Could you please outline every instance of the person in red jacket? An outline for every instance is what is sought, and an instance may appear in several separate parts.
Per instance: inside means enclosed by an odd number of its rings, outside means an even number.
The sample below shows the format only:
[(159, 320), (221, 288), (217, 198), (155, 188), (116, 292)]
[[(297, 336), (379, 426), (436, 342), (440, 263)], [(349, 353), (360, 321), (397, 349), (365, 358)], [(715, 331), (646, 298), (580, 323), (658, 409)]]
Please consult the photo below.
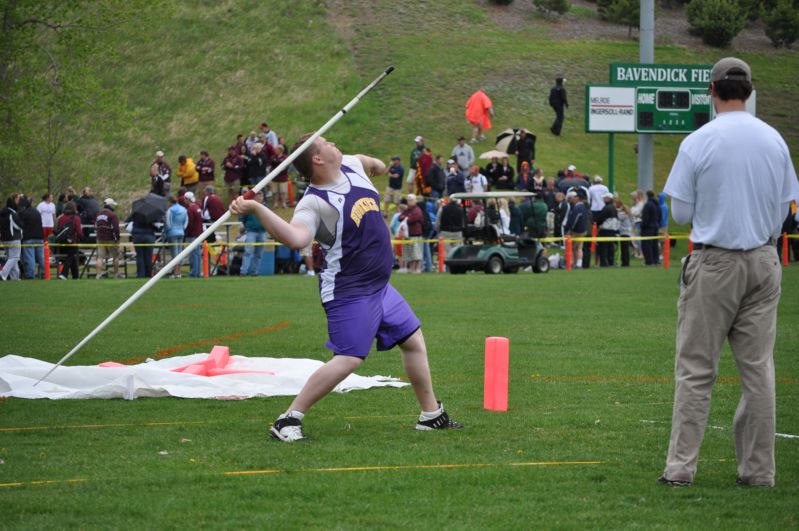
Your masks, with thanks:
[[(187, 204), (188, 218), (188, 223), (185, 232), (184, 242), (188, 244), (192, 242), (203, 233), (202, 213), (200, 207), (196, 202), (195, 195), (191, 192), (186, 192), (184, 198)], [(189, 254), (190, 276), (196, 278), (200, 277), (202, 273), (202, 246), (198, 246)]]
[(106, 259), (109, 255), (112, 259), (113, 273), (116, 278), (120, 278), (119, 265), (119, 250), (120, 234), (119, 219), (113, 210), (118, 204), (111, 198), (104, 199), (104, 207), (98, 214), (95, 220), (96, 238), (98, 244), (96, 266), (96, 279), (102, 278)]
[(229, 199), (232, 201), (238, 194), (243, 173), (246, 167), (246, 160), (240, 155), (236, 146), (231, 146), (228, 150), (228, 154), (223, 160), (222, 165), (224, 169), (224, 180), (228, 193)]
[(78, 247), (71, 245), (81, 241), (83, 237), (83, 232), (80, 218), (77, 214), (77, 209), (76, 205), (73, 201), (69, 201), (64, 206), (63, 213), (58, 219), (55, 233), (58, 234), (64, 229), (71, 225), (72, 229), (71, 243), (60, 248), (61, 257), (59, 263), (61, 272), (58, 277), (63, 280), (67, 280), (67, 275), (71, 272), (73, 279), (79, 279)]

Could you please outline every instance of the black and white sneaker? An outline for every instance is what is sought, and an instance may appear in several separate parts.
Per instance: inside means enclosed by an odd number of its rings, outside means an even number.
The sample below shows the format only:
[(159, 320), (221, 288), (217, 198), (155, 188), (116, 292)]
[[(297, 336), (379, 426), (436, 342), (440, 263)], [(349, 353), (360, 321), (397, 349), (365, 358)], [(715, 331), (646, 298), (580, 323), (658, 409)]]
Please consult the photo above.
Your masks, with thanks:
[(439, 400), (438, 404), (441, 410), (441, 414), (434, 418), (425, 420), (420, 416), (415, 428), (417, 431), (428, 431), (446, 429), (462, 429), (464, 425), (450, 418), (444, 409), (442, 404)]
[(684, 487), (691, 486), (692, 482), (684, 480), (679, 480), (669, 479), (664, 476), (662, 476), (657, 479), (657, 483), (671, 486), (676, 487)]
[(305, 439), (302, 429), (302, 422), (300, 419), (290, 416), (287, 414), (281, 414), (276, 420), (270, 430), (270, 436), (275, 439), (285, 442), (293, 442)]

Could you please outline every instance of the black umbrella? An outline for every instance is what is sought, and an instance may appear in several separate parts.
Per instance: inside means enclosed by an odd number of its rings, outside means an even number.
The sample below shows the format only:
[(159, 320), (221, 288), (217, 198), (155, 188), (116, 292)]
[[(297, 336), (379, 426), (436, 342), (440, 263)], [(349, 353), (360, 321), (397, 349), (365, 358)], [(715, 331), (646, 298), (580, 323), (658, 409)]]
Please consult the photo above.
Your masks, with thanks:
[(164, 219), (167, 208), (167, 199), (159, 194), (150, 193), (150, 194), (133, 202), (131, 213), (131, 218), (136, 224), (146, 225), (161, 221)]
[(561, 180), (557, 183), (557, 187), (563, 192), (567, 192), (569, 188), (576, 187), (588, 188), (590, 185), (587, 180), (580, 178), (574, 177), (569, 178), (565, 178)]
[[(516, 154), (517, 142), (520, 136), (519, 133), (524, 128), (512, 128), (502, 131), (496, 138), (496, 148), (499, 150), (509, 154)], [(527, 136), (532, 138), (533, 144), (537, 138), (528, 129), (525, 129)]]

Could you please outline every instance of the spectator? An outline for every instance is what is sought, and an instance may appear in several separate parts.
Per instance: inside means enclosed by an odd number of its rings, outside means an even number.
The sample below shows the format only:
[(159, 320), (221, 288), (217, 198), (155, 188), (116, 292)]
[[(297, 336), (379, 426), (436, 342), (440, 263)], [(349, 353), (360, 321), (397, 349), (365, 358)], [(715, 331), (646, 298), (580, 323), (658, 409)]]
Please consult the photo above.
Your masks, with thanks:
[(196, 169), (199, 175), (199, 186), (201, 193), (205, 186), (214, 184), (215, 178), (215, 161), (210, 158), (208, 151), (204, 150), (200, 152), (200, 158), (196, 164)]
[(634, 255), (637, 258), (642, 258), (642, 251), (641, 240), (637, 238), (641, 236), (641, 217), (643, 208), (646, 202), (645, 197), (642, 191), (637, 190), (630, 193), (632, 204), (630, 208), (630, 214), (633, 225), (633, 235), (637, 239), (633, 239)]
[(512, 234), (510, 231), (510, 213), (509, 202), (507, 198), (499, 198), (497, 202), (498, 204), (498, 210), (500, 218), (500, 224), (502, 229), (501, 234)]
[[(226, 208), (221, 198), (216, 194), (213, 186), (207, 186), (204, 191), (204, 196), (200, 207), (203, 223), (203, 231), (209, 225), (216, 221), (224, 215)], [(210, 243), (216, 242), (216, 237), (215, 233), (211, 233), (206, 240)], [(186, 207), (188, 210), (188, 203)]]
[(18, 207), (17, 203), (18, 197), (15, 193), (7, 198), (6, 205), (0, 212), (0, 243), (6, 246), (6, 262), (0, 271), (0, 280), (5, 281), (10, 277), (13, 280), (20, 280), (19, 262), (21, 254), (21, 241), (23, 236), (22, 227), (22, 222), (17, 211)]
[[(554, 210), (555, 217), (554, 218), (554, 223), (553, 236), (557, 238), (562, 238), (564, 234), (564, 226), (569, 210), (569, 205), (563, 192), (556, 192), (555, 196), (556, 202), (556, 206)], [(559, 245), (563, 248), (563, 242)]]
[(76, 207), (81, 219), (81, 223), (85, 225), (94, 225), (95, 219), (101, 208), (99, 201), (94, 197), (90, 187), (84, 187), (81, 196), (76, 202)]
[(313, 242), (308, 245), (299, 251), (300, 257), (302, 258), (306, 268), (305, 271), (305, 275), (313, 277), (316, 274), (315, 271), (313, 255), (314, 247), (315, 244)]
[(268, 171), (268, 161), (266, 155), (263, 151), (263, 145), (259, 142), (252, 146), (248, 160), (247, 158), (246, 176), (242, 182), (242, 187), (253, 186), (262, 180), (266, 175)]
[(184, 155), (180, 155), (178, 159), (179, 164), (177, 174), (181, 181), (181, 187), (185, 187), (189, 191), (196, 194), (200, 177), (193, 159)]
[[(273, 198), (273, 208), (288, 208), (288, 183), (289, 179), (288, 168), (284, 168), (269, 184), (269, 187), (272, 192)], [(279, 145), (275, 148), (275, 155), (271, 163), (276, 167), (286, 160), (287, 156), (284, 152), (283, 147)]]
[(517, 140), (515, 153), (517, 157), (517, 172), (520, 173), (523, 162), (527, 162), (529, 168), (534, 168), (535, 152), (535, 147), (536, 139), (534, 135), (530, 134), (523, 127), (519, 132), (519, 137)]
[(433, 163), (433, 157), (430, 148), (425, 147), (417, 160), (417, 171), (415, 177), (415, 191), (417, 196), (421, 197), (429, 195), (430, 187), (425, 182), (425, 178)]
[(488, 182), (485, 176), (481, 174), (479, 166), (474, 165), (469, 168), (469, 176), (465, 179), (466, 193), (482, 193), (488, 191)]
[(444, 238), (444, 248), (445, 256), (448, 256), (450, 252), (457, 244), (447, 240), (457, 240), (459, 243), (463, 238), (463, 232), (465, 217), (464, 212), (459, 199), (451, 199), (438, 208), (436, 219), (436, 229), (440, 238)]
[[(95, 220), (96, 237), (98, 246), (97, 250), (96, 269), (96, 279), (102, 278), (106, 259), (109, 256), (112, 260), (113, 274), (115, 278), (122, 278), (119, 269), (119, 254), (120, 232), (119, 219), (114, 210), (118, 203), (112, 198), (106, 198), (104, 201), (104, 207), (98, 214)], [(174, 201), (174, 198), (170, 195), (169, 199)]]
[(165, 197), (168, 195), (171, 188), (171, 168), (164, 160), (164, 152), (160, 150), (156, 152), (156, 158), (152, 163), (150, 168), (151, 192), (152, 192)]
[(389, 204), (398, 205), (401, 199), (403, 178), (404, 174), (404, 169), (401, 163), (401, 159), (399, 155), (392, 156), (390, 165), (388, 167), (388, 181), (383, 201), (384, 213), (384, 217), (388, 218)]
[(42, 196), (42, 201), (37, 205), (36, 210), (41, 214), (43, 233), (43, 238), (46, 239), (53, 233), (57, 216), (56, 215), (56, 206), (53, 202), (53, 197), (51, 193), (47, 193)]
[(514, 177), (515, 173), (513, 167), (509, 163), (508, 157), (502, 157), (497, 184), (497, 189), (502, 190), (514, 190)]
[(225, 171), (224, 178), (225, 185), (228, 191), (228, 196), (231, 201), (238, 195), (244, 171), (246, 167), (245, 161), (237, 151), (238, 147), (232, 146), (228, 149), (228, 154), (223, 160), (223, 167)]
[(443, 168), (444, 163), (442, 155), (437, 155), (430, 169), (427, 171), (425, 183), (429, 189), (429, 196), (436, 199), (442, 197), (444, 194), (446, 183), (446, 174)]
[(509, 233), (515, 236), (519, 236), (522, 234), (523, 222), (522, 212), (513, 199), (508, 200), (509, 222)]
[(466, 220), (469, 225), (483, 226), (484, 210), (482, 201), (478, 199), (471, 201), (471, 204), (468, 208), (466, 214)]
[(649, 238), (656, 237), (653, 239), (642, 239), (641, 243), (642, 251), (646, 265), (651, 266), (655, 266), (659, 264), (658, 244), (658, 235), (660, 224), (660, 206), (653, 191), (649, 190), (646, 192), (647, 200), (643, 207), (641, 218), (641, 238)]
[(65, 281), (71, 272), (73, 279), (79, 279), (79, 265), (78, 256), (79, 250), (76, 244), (83, 239), (83, 233), (81, 221), (77, 213), (77, 208), (74, 201), (68, 201), (64, 206), (62, 215), (58, 218), (56, 228), (54, 232), (58, 234), (65, 230), (70, 236), (67, 244), (59, 247), (59, 253), (61, 257), (59, 267), (60, 271), (59, 278)]
[(532, 191), (535, 193), (542, 194), (543, 199), (543, 192), (545, 188), (545, 181), (542, 168), (537, 168), (533, 174), (532, 187), (533, 187)]
[[(245, 228), (246, 242), (243, 262), (240, 275), (245, 276), (256, 276), (260, 274), (261, 264), (266, 231), (255, 213), (249, 213), (241, 216), (240, 219)], [(263, 194), (259, 191), (253, 199), (259, 203), (263, 203)]]
[(480, 88), (473, 94), (469, 98), (466, 103), (466, 111), (465, 115), (468, 122), (473, 126), (472, 133), (471, 143), (475, 143), (486, 139), (486, 137), (482, 134), (483, 130), (488, 130), (492, 128), (490, 117), (494, 116), (493, 105), (484, 88)]
[(531, 172), (529, 163), (526, 161), (522, 161), (520, 169), (518, 179), (516, 184), (517, 190), (523, 191), (532, 192), (533, 188), (533, 176)]
[[(612, 193), (608, 192), (601, 196), (605, 206), (593, 217), (594, 222), (598, 225), (598, 238), (610, 238), (618, 236), (620, 224), (617, 211), (613, 202), (614, 198)], [(615, 261), (615, 242), (611, 241), (598, 241), (597, 246), (597, 253), (599, 257), (601, 267), (606, 267), (613, 266)]]
[[(616, 208), (619, 221), (619, 236), (623, 238), (630, 238), (633, 233), (633, 223), (631, 214), (629, 208), (618, 198), (613, 201)], [(627, 267), (630, 265), (630, 250), (631, 242), (627, 239), (622, 239), (620, 242), (621, 256), (621, 267)]]
[(45, 267), (43, 247), (44, 237), (42, 222), (42, 218), (38, 210), (32, 207), (30, 201), (27, 196), (21, 195), (18, 201), (19, 217), (21, 221), (22, 231), (22, 260), (24, 268), (24, 278), (28, 279), (41, 278)]
[(240, 155), (243, 153), (249, 153), (249, 148), (247, 145), (243, 135), (239, 133), (236, 137), (236, 142), (233, 147), (235, 148), (235, 152)]
[[(566, 194), (566, 198), (569, 204), (569, 208), (564, 227), (567, 236), (574, 238), (584, 238), (587, 232), (587, 210), (585, 205), (576, 192), (572, 190)], [(574, 265), (578, 270), (584, 266), (583, 253), (584, 246), (582, 241), (575, 241), (573, 244), (573, 255)]]
[(407, 267), (409, 273), (421, 273), (421, 261), (423, 257), (422, 241), (423, 229), (423, 223), (424, 214), (418, 204), (416, 195), (409, 193), (406, 197), (408, 208), (401, 212), (399, 218), (400, 221), (406, 221), (408, 228), (408, 235), (411, 243), (403, 246), (403, 256), (406, 260)]
[(549, 98), (549, 104), (555, 112), (556, 117), (550, 129), (553, 134), (557, 136), (560, 136), (564, 119), (564, 109), (569, 107), (566, 90), (565, 89), (564, 84), (566, 80), (561, 75), (555, 79), (555, 86), (551, 87)]
[(602, 183), (603, 181), (602, 176), (596, 175), (593, 178), (593, 184), (588, 189), (588, 195), (590, 203), (590, 208), (593, 218), (596, 218), (599, 213), (607, 205), (603, 198), (604, 198), (605, 194), (609, 193), (609, 189)]
[(248, 136), (244, 143), (247, 153), (252, 153), (252, 148), (258, 141), (258, 137), (256, 131), (251, 131)]
[[(660, 213), (658, 234), (662, 236), (668, 232), (668, 218), (669, 212), (666, 195), (663, 191), (658, 194), (659, 210)], [(664, 245), (670, 245), (670, 242), (664, 238), (665, 239), (659, 241), (660, 259), (662, 259)]]
[[(184, 240), (187, 244), (191, 243), (203, 233), (202, 214), (200, 208), (197, 204), (193, 193), (187, 191), (185, 198), (188, 205), (187, 211), (188, 219)], [(194, 278), (199, 278), (202, 274), (202, 246), (198, 246), (189, 254), (190, 276)]]
[[(130, 226), (129, 230), (136, 254), (136, 272), (137, 278), (148, 278), (152, 277), (153, 269), (153, 245), (156, 240), (157, 224), (163, 223), (164, 218), (150, 222), (146, 222), (133, 214), (133, 211), (124, 222)], [(184, 196), (188, 197), (191, 192), (186, 192)]]
[(522, 234), (534, 238), (538, 239), (546, 237), (546, 220), (547, 210), (546, 203), (541, 199), (539, 194), (535, 194), (532, 198), (528, 198), (521, 203), (520, 207), (522, 216), (523, 224)]
[(262, 122), (259, 127), (262, 133), (266, 138), (267, 143), (274, 149), (280, 146), (280, 143), (278, 137), (274, 131), (272, 131), (266, 122)]
[(466, 189), (465, 184), (465, 179), (463, 174), (459, 169), (456, 162), (451, 158), (448, 162), (448, 169), (446, 177), (446, 194), (451, 195), (455, 193), (465, 193)]
[(466, 144), (464, 136), (460, 136), (457, 140), (456, 146), (452, 149), (451, 156), (457, 163), (460, 170), (466, 173), (473, 164), (475, 160), (475, 156), (471, 146)]
[(549, 234), (554, 234), (555, 226), (555, 212), (558, 202), (556, 198), (556, 195), (558, 191), (555, 186), (555, 182), (553, 178), (547, 178), (546, 181), (545, 187), (542, 192), (542, 197), (547, 206), (547, 230)]
[(420, 158), (425, 147), (423, 136), (415, 136), (415, 146), (412, 150), (410, 155), (408, 175), (406, 180), (408, 192), (412, 194), (415, 188), (416, 182), (416, 174), (418, 170), (417, 166), (419, 158)]
[[(390, 236), (395, 240), (405, 240), (409, 238), (408, 233), (407, 221), (399, 219), (401, 215), (407, 208), (407, 198), (402, 198), (397, 206), (397, 210), (389, 223)], [(398, 243), (394, 248), (398, 264), (398, 273), (407, 273), (407, 265), (403, 251), (404, 245)]]
[[(167, 210), (164, 231), (165, 236), (170, 248), (172, 259), (178, 256), (183, 249), (183, 243), (185, 235), (185, 231), (188, 225), (188, 210), (178, 202), (177, 198), (173, 196), (168, 197), (169, 207)], [(174, 278), (182, 278), (182, 263), (177, 263), (171, 274)]]
[(499, 162), (497, 157), (492, 157), (490, 161), (481, 171), (488, 179), (489, 185), (492, 189), (498, 189), (500, 174), (501, 176), (501, 166)]

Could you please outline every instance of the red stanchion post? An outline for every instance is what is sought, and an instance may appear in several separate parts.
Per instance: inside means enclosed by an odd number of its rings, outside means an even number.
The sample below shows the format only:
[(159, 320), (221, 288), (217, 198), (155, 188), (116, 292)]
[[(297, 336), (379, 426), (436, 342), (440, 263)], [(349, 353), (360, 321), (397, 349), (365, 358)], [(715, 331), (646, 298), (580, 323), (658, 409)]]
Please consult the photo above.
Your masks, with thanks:
[(43, 251), (44, 255), (43, 262), (44, 260), (43, 269), (43, 280), (51, 280), (50, 261), (50, 252), (49, 243), (46, 239), (44, 242), (44, 249)]
[(789, 266), (789, 241), (787, 232), (782, 234), (782, 256), (783, 266)]
[(663, 251), (663, 263), (664, 269), (668, 269), (670, 261), (670, 246), (671, 248), (670, 239), (667, 231), (664, 236), (665, 236)]
[(202, 270), (204, 279), (209, 277), (209, 249), (207, 241), (204, 241), (202, 251)]
[(438, 244), (438, 269), (439, 273), (445, 272), (445, 268), (444, 259), (445, 261), (444, 242), (443, 237), (439, 237)]
[(485, 362), (484, 385), (484, 409), (495, 411), (507, 411), (508, 407), (509, 352), (509, 339), (504, 337), (488, 337), (485, 341)]
[(566, 239), (565, 250), (565, 254), (566, 270), (571, 272), (572, 268), (572, 257), (573, 251), (572, 244), (572, 240), (570, 236), (567, 236)]
[(690, 255), (693, 251), (693, 243), (689, 238), (688, 240), (688, 252)]
[(293, 181), (289, 180), (288, 183), (288, 203), (290, 207), (294, 207), (294, 201), (295, 203), (294, 195), (295, 197)]
[(591, 235), (592, 239), (590, 247), (591, 252), (594, 253), (596, 252), (596, 242), (595, 238), (597, 237), (598, 232), (598, 228), (596, 223), (595, 222), (592, 226)]

